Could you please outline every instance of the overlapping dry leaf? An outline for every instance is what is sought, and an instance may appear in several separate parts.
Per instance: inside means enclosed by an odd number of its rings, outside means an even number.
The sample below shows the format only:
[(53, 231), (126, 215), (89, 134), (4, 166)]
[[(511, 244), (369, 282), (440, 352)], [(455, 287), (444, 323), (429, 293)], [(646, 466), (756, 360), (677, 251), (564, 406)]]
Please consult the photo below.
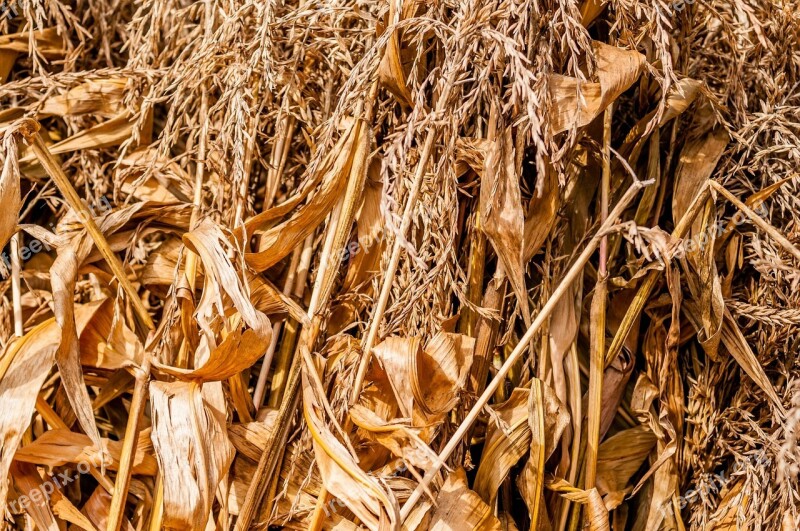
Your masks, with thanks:
[[(796, 167), (800, 164), (800, 4), (787, 2), (537, 0), (200, 2), (47, 0), (0, 5), (0, 185), (0, 528), (29, 529), (464, 529), (519, 530), (796, 529), (799, 489), (800, 368), (795, 355), (800, 317), (800, 207)], [(606, 220), (632, 183), (637, 196)]]

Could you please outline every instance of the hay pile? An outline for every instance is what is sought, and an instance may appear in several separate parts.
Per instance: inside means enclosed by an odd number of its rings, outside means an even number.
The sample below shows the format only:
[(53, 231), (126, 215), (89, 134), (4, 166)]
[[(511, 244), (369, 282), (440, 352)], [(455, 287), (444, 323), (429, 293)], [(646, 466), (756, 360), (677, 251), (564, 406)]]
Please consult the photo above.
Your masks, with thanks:
[(800, 204), (796, 169), (800, 163), (800, 4), (795, 0), (404, 0), (202, 0), (7, 0), (0, 7), (0, 245), (0, 502), (3, 525), (21, 529), (353, 529), (520, 530), (799, 529), (800, 364), (797, 355), (800, 320)]

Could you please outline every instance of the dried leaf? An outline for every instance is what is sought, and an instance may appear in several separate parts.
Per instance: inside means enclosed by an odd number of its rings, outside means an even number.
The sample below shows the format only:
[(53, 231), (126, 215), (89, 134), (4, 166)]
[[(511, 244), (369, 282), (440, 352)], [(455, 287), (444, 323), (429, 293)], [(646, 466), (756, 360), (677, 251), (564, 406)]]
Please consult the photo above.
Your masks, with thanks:
[(522, 209), (519, 179), (516, 169), (516, 161), (511, 126), (498, 133), (497, 138), (488, 146), (481, 183), (480, 198), (480, 228), (487, 236), (503, 264), (506, 273), (517, 297), (524, 318), (529, 320), (528, 298), (525, 282), (525, 272), (523, 260), (524, 217)]
[(362, 405), (355, 405), (350, 410), (350, 417), (353, 423), (361, 429), (367, 431), (370, 437), (388, 449), (396, 456), (400, 457), (413, 466), (426, 471), (432, 468), (437, 460), (437, 456), (419, 436), (419, 430), (412, 427), (408, 423), (397, 419), (386, 421)]
[[(102, 438), (103, 452), (94, 447), (92, 440), (86, 435), (63, 429), (52, 429), (44, 433), (31, 443), (19, 449), (14, 456), (15, 461), (50, 466), (61, 466), (69, 463), (74, 464), (88, 463), (98, 468), (104, 464), (110, 470), (118, 470), (123, 443)], [(133, 466), (134, 474), (153, 476), (156, 472), (156, 462), (150, 454), (152, 449), (146, 436), (139, 439), (137, 445), (138, 449)], [(107, 462), (102, 462), (105, 456)]]
[(234, 450), (228, 439), (224, 424), (224, 416), (221, 420), (218, 413), (207, 406), (198, 384), (179, 382), (168, 383), (155, 381), (150, 384), (150, 392), (153, 424), (152, 439), (164, 487), (164, 526), (179, 529), (203, 529), (209, 516), (214, 494), (222, 479), (227, 472), (234, 455)]
[(62, 94), (48, 98), (37, 111), (40, 116), (59, 116), (78, 115), (90, 113), (110, 118), (119, 114), (126, 84), (129, 80), (124, 77), (112, 77), (89, 80), (74, 87)]
[[(683, 217), (692, 201), (706, 181), (712, 174), (729, 141), (729, 137), (723, 128), (718, 128), (701, 137), (687, 142), (682, 149), (676, 172), (672, 204), (673, 220), (676, 222)], [(702, 233), (698, 220), (689, 236), (694, 236)]]
[[(107, 529), (108, 517), (111, 507), (111, 494), (105, 491), (102, 487), (98, 486), (83, 506), (83, 511), (87, 516), (95, 527), (100, 530)], [(126, 531), (135, 531), (135, 529), (125, 517), (124, 517), (122, 527)]]
[(546, 484), (548, 488), (558, 493), (565, 498), (578, 503), (585, 505), (587, 526), (590, 531), (610, 531), (608, 512), (596, 488), (585, 490), (578, 489), (563, 479), (553, 479)]
[(244, 321), (257, 335), (262, 342), (268, 345), (271, 339), (272, 329), (268, 318), (253, 306), (248, 293), (248, 287), (238, 274), (226, 252), (229, 244), (219, 228), (209, 220), (205, 220), (196, 228), (184, 236), (184, 243), (199, 256), (208, 274), (213, 280), (207, 278), (202, 298), (198, 305), (198, 313), (203, 312), (198, 318), (210, 329), (210, 323), (218, 316), (224, 314), (224, 306), (217, 287), (221, 287), (229, 297)]
[(263, 271), (275, 264), (285, 257), (322, 223), (326, 215), (332, 210), (335, 203), (344, 191), (360, 136), (366, 134), (361, 126), (361, 122), (355, 122), (341, 138), (336, 150), (331, 151), (329, 156), (321, 162), (319, 172), (324, 175), (320, 189), (314, 194), (304, 206), (300, 208), (287, 220), (261, 234), (260, 252), (246, 254), (247, 263), (258, 272)]
[(100, 448), (101, 442), (83, 375), (79, 350), (80, 345), (75, 316), (74, 299), (75, 286), (79, 265), (88, 255), (92, 247), (92, 241), (86, 232), (80, 232), (68, 243), (58, 248), (58, 255), (50, 269), (55, 319), (61, 330), (60, 343), (56, 352), (56, 360), (60, 373), (62, 384), (82, 428)]
[(547, 514), (543, 495), (545, 463), (554, 452), (559, 443), (564, 432), (570, 421), (570, 417), (566, 407), (560, 402), (553, 389), (537, 379), (533, 378), (527, 404), (529, 428), (531, 432), (529, 457), (517, 481), (522, 496), (530, 515), (532, 529), (547, 528)]
[(552, 229), (557, 218), (557, 213), (561, 203), (560, 191), (555, 176), (552, 172), (547, 172), (540, 193), (536, 194), (530, 199), (524, 224), (522, 264), (526, 264), (538, 253)]
[[(401, 33), (399, 29), (392, 27), (378, 71), (379, 78), (382, 84), (395, 95), (400, 102), (409, 107), (414, 107), (411, 94), (406, 84), (407, 72), (401, 56), (405, 48), (401, 44)], [(387, 19), (390, 25), (395, 24), (395, 19), (401, 20), (414, 13), (409, 13), (409, 5), (413, 10), (417, 2), (413, 0), (408, 2), (401, 2), (402, 9), (397, 13), (396, 3), (390, 1)]]
[(645, 57), (637, 52), (610, 46), (594, 40), (592, 44), (597, 62), (597, 82), (582, 81), (576, 78), (552, 74), (549, 80), (549, 89), (552, 105), (551, 127), (553, 134), (588, 125), (638, 79), (644, 69)]
[(646, 426), (636, 426), (636, 427), (621, 431), (608, 438), (599, 447), (597, 462), (597, 489), (602, 496), (626, 490), (632, 477), (641, 466), (656, 444), (656, 436)]
[(34, 466), (28, 464), (14, 463), (11, 468), (11, 472), (18, 489), (28, 498), (29, 503), (25, 504), (25, 509), (39, 530), (59, 531), (59, 527), (46, 498), (40, 487), (42, 483), (42, 479), (39, 475)]
[(4, 35), (0, 36), (0, 50), (5, 51), (11, 51), (21, 53), (28, 53), (31, 42), (35, 44), (36, 52), (47, 58), (56, 58), (64, 55), (63, 41), (59, 35), (59, 29), (52, 27), (43, 29), (30, 32), (26, 31)]
[(508, 400), (494, 408), (495, 413), (492, 417), (492, 423), (488, 429), (480, 465), (477, 472), (473, 486), (475, 491), (491, 506), (495, 503), (498, 489), (507, 476), (512, 467), (516, 465), (519, 460), (530, 451), (531, 443), (531, 427), (528, 422), (529, 412), (529, 389), (518, 388), (513, 390)]
[(313, 439), (314, 451), (322, 480), (328, 492), (340, 500), (371, 530), (376, 530), (385, 526), (396, 526), (399, 518), (398, 512), (399, 508), (393, 494), (385, 489), (373, 478), (361, 470), (345, 446), (340, 443), (325, 425), (320, 417), (322, 408), (316, 395), (318, 391), (303, 372), (303, 413)]
[[(374, 347), (373, 351), (387, 375), (401, 412), (404, 417), (412, 419), (412, 426), (425, 427), (440, 422), (444, 417), (458, 402), (458, 394), (465, 386), (471, 363), (474, 341), (464, 336), (439, 332), (423, 349), (419, 338), (390, 337)], [(427, 440), (431, 434), (427, 431), (422, 434), (423, 440)]]
[[(0, 507), (5, 505), (8, 488), (7, 478), (11, 462), (30, 423), (37, 397), (46, 377), (52, 368), (60, 341), (60, 329), (54, 319), (49, 319), (33, 328), (23, 337), (7, 345), (0, 360), (0, 395), (7, 406), (4, 413), (0, 417), (0, 436), (3, 440), (0, 449)], [(87, 306), (76, 307), (76, 318), (78, 331), (83, 329), (99, 306)]]
[(432, 516), (429, 530), (434, 531), (448, 531), (458, 529), (470, 529), (478, 531), (498, 531), (502, 529), (500, 522), (493, 514), (491, 508), (473, 491), (468, 488), (466, 480), (466, 475), (463, 469), (457, 469), (449, 474), (436, 499), (436, 508)]
[(264, 353), (269, 343), (264, 341), (256, 332), (250, 329), (243, 330), (238, 328), (225, 337), (221, 344), (212, 350), (208, 358), (203, 365), (193, 370), (183, 369), (167, 366), (154, 361), (153, 365), (163, 372), (177, 377), (184, 380), (211, 381), (218, 381), (225, 380), (252, 366)]
[(6, 133), (3, 138), (3, 166), (0, 175), (0, 200), (4, 206), (0, 218), (0, 246), (4, 247), (16, 231), (19, 212), (21, 206), (20, 185), (20, 176), (17, 157), (17, 143), (14, 135)]

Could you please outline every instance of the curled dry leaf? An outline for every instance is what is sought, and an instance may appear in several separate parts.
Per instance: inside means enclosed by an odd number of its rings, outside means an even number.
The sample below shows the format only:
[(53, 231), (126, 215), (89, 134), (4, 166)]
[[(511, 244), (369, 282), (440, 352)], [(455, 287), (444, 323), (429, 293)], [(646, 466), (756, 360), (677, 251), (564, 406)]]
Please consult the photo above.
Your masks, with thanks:
[[(105, 458), (107, 468), (111, 470), (118, 470), (122, 447), (121, 442), (102, 439), (103, 451), (97, 450), (89, 436), (63, 429), (51, 429), (43, 434), (31, 443), (19, 449), (14, 456), (15, 461), (39, 465), (56, 466), (70, 464), (93, 463), (99, 468)], [(137, 442), (138, 449), (133, 466), (133, 473), (138, 475), (155, 476), (157, 463), (151, 454), (152, 448), (149, 440), (149, 436), (145, 433)]]
[[(37, 397), (42, 386), (55, 361), (55, 355), (60, 343), (61, 331), (54, 319), (49, 319), (35, 327), (24, 336), (8, 344), (0, 358), (0, 395), (7, 406), (0, 416), (0, 435), (2, 442), (0, 449), (0, 503), (5, 505), (8, 489), (8, 471), (15, 454), (31, 421), (31, 413), (34, 409)], [(75, 313), (78, 331), (82, 330), (100, 306), (95, 304), (88, 306), (78, 306)]]
[[(452, 410), (458, 402), (459, 394), (465, 387), (471, 364), (474, 340), (463, 335), (440, 332), (430, 340), (424, 348), (419, 338), (390, 337), (374, 347), (374, 354), (384, 370), (392, 389), (397, 404), (403, 417), (410, 419), (414, 427), (431, 427), (442, 420), (446, 414)], [(422, 433), (422, 439), (427, 440), (432, 433), (430, 429)]]
[(21, 206), (20, 187), (20, 177), (17, 156), (17, 143), (15, 135), (6, 132), (2, 137), (4, 155), (0, 175), (0, 199), (4, 207), (0, 216), (0, 245), (5, 246), (16, 231), (18, 214)]
[[(617, 433), (607, 439), (600, 445), (597, 460), (597, 485), (598, 491), (603, 497), (627, 492), (631, 478), (639, 469), (656, 444), (656, 436), (646, 426), (638, 426)], [(618, 496), (615, 505), (622, 501)], [(608, 509), (616, 508), (613, 506)]]
[(11, 469), (11, 473), (18, 490), (30, 500), (30, 504), (26, 504), (26, 511), (39, 529), (50, 531), (58, 531), (59, 527), (47, 499), (38, 490), (42, 481), (42, 479), (37, 471), (36, 467), (26, 463), (14, 463)]
[[(380, 81), (400, 102), (409, 107), (413, 107), (412, 97), (407, 85), (407, 69), (404, 65), (403, 55), (413, 55), (415, 51), (412, 47), (401, 46), (401, 37), (402, 33), (399, 29), (392, 27), (395, 23), (414, 15), (418, 4), (416, 0), (398, 3), (390, 2), (387, 18), (391, 33), (388, 37), (385, 50), (378, 71)], [(398, 13), (397, 5), (402, 6)]]
[(613, 102), (638, 79), (644, 69), (645, 57), (636, 51), (623, 49), (593, 40), (592, 46), (597, 60), (596, 82), (583, 81), (577, 78), (553, 74), (549, 80), (549, 86), (553, 115), (551, 123), (553, 134), (585, 126), (592, 122), (609, 104)]
[[(800, 300), (797, 259), (800, 110), (796, 6), (758, 0), (426, 2), (420, 0), (231, 2), (9, 0), (0, 5), (0, 244), (22, 231), (0, 254), (0, 505), (13, 528), (126, 530), (153, 529), (519, 529), (523, 530), (737, 528), (791, 531), (797, 528), (799, 371), (795, 351)], [(8, 502), (88, 460), (99, 468), (23, 509)], [(593, 358), (591, 399), (586, 399), (587, 334)], [(726, 485), (706, 490), (711, 474), (724, 474)], [(101, 230), (89, 239), (85, 206)], [(763, 458), (731, 473), (731, 468), (753, 454)], [(597, 458), (595, 488), (586, 486)], [(702, 501), (680, 505), (697, 492)]]
[(202, 298), (198, 305), (198, 312), (204, 311), (209, 313), (198, 317), (210, 325), (216, 316), (223, 315), (225, 311), (218, 287), (222, 288), (228, 296), (245, 323), (251, 328), (264, 345), (268, 345), (271, 339), (272, 330), (269, 319), (260, 311), (256, 309), (250, 299), (248, 287), (236, 270), (227, 254), (229, 246), (225, 237), (219, 228), (209, 220), (205, 220), (195, 229), (184, 236), (184, 241), (200, 258), (211, 278), (206, 280)]
[(490, 506), (494, 504), (498, 489), (507, 476), (511, 468), (516, 465), (519, 460), (530, 451), (531, 443), (531, 427), (528, 422), (529, 414), (528, 406), (530, 390), (518, 388), (513, 390), (508, 400), (494, 408), (495, 413), (492, 417), (492, 424), (488, 430), (483, 452), (483, 456), (474, 481), (474, 489)]
[(567, 499), (580, 504), (584, 505), (587, 512), (588, 529), (591, 531), (610, 531), (608, 512), (599, 493), (596, 488), (584, 490), (575, 487), (565, 480), (561, 479), (554, 479), (547, 482), (547, 487)]
[(394, 454), (413, 466), (426, 471), (432, 468), (437, 459), (437, 454), (431, 450), (419, 435), (419, 428), (414, 428), (408, 425), (410, 423), (395, 419), (387, 422), (365, 407), (357, 404), (350, 409), (350, 417), (354, 425), (368, 433), (369, 437), (384, 446)]
[(219, 483), (227, 473), (234, 455), (234, 449), (227, 436), (224, 415), (207, 405), (199, 384), (188, 382), (161, 382), (155, 381), (150, 384), (150, 391), (153, 425), (151, 435), (164, 488), (164, 526), (177, 529), (203, 529), (209, 517), (212, 502)]
[(323, 485), (333, 495), (340, 500), (371, 530), (395, 528), (398, 524), (399, 516), (399, 506), (391, 491), (387, 491), (379, 482), (361, 469), (344, 445), (339, 442), (322, 420), (323, 409), (316, 394), (319, 390), (304, 373), (303, 378), (303, 412), (313, 440), (314, 451)]
[(663, 127), (672, 120), (687, 111), (701, 96), (702, 83), (694, 79), (688, 78), (683, 78), (671, 86), (666, 98), (660, 107), (643, 116), (630, 130), (619, 153), (628, 154), (628, 162), (636, 162), (654, 129), (652, 126), (654, 118), (661, 112), (661, 118), (658, 123), (659, 127)]
[(125, 324), (123, 315), (118, 305), (112, 299), (106, 299), (101, 301), (97, 312), (80, 334), (79, 343), (80, 361), (83, 366), (109, 370), (115, 370), (141, 363), (144, 348), (134, 331)]
[(500, 531), (502, 527), (500, 522), (494, 515), (491, 507), (484, 502), (478, 494), (468, 488), (465, 471), (461, 469), (457, 469), (449, 474), (436, 499), (436, 507), (432, 515), (429, 529), (437, 531), (448, 531), (456, 529), (470, 529), (484, 531)]
[(287, 220), (276, 226), (269, 229), (260, 235), (261, 240), (259, 252), (248, 253), (246, 257), (248, 264), (257, 271), (262, 271), (275, 264), (285, 257), (307, 237), (324, 220), (344, 191), (360, 136), (366, 134), (360, 121), (355, 121), (341, 137), (339, 143), (320, 164), (319, 173), (323, 175), (320, 187), (310, 198), (306, 204), (301, 207)]
[(511, 126), (497, 132), (497, 138), (490, 142), (487, 149), (480, 190), (480, 227), (487, 236), (502, 262), (518, 300), (524, 319), (529, 320), (528, 294), (525, 285), (525, 273), (523, 259), (524, 217), (521, 201), (521, 195)]
[(157, 362), (153, 363), (160, 371), (185, 380), (212, 381), (225, 380), (252, 366), (264, 353), (268, 345), (256, 332), (251, 329), (244, 330), (237, 328), (226, 336), (222, 343), (212, 350), (208, 358), (201, 366), (191, 370), (172, 367)]
[(74, 297), (75, 286), (79, 265), (88, 255), (92, 247), (92, 242), (87, 233), (81, 231), (69, 242), (58, 248), (58, 255), (50, 269), (55, 319), (62, 332), (56, 354), (56, 359), (65, 391), (82, 428), (95, 442), (99, 447), (101, 443), (84, 378), (79, 351), (80, 346), (75, 316)]
[[(98, 486), (85, 503), (83, 507), (83, 512), (89, 519), (91, 523), (99, 530), (107, 529), (108, 519), (109, 513), (111, 509), (111, 495), (102, 488)], [(121, 527), (126, 531), (134, 531), (134, 528), (126, 518)]]

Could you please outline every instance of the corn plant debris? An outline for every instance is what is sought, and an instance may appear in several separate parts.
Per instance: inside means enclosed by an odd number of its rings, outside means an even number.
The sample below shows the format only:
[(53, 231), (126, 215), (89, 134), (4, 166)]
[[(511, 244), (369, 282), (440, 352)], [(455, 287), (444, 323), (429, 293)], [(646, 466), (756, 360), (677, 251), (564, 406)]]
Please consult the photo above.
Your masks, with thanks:
[(49, 530), (551, 530), (800, 530), (800, 179), (800, 3), (796, 0), (319, 0), (6, 0), (0, 14), (0, 529)]

